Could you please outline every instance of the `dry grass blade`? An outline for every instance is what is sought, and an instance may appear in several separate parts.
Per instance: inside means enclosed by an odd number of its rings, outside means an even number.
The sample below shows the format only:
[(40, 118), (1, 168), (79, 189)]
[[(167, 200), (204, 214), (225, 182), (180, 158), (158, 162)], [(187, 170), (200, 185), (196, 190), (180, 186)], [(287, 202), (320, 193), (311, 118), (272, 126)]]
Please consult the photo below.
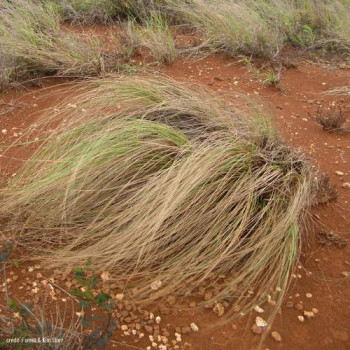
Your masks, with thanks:
[[(226, 314), (231, 316), (238, 306), (243, 312), (265, 299), (271, 288), (281, 287), (282, 291), (277, 298), (279, 306), (287, 286), (290, 272), (298, 256), (300, 243), (299, 224), (311, 200), (313, 172), (311, 166), (295, 151), (283, 145), (266, 127), (263, 119), (252, 120), (229, 108), (217, 97), (198, 87), (185, 87), (168, 79), (144, 77), (138, 80), (131, 78), (97, 80), (80, 89), (73, 109), (71, 99), (60, 106), (60, 112), (53, 117), (45, 116), (44, 126), (66, 119), (46, 139), (32, 158), (21, 170), (9, 186), (2, 191), (3, 205), (0, 210), (0, 216), (6, 219), (5, 232), (18, 235), (18, 241), (33, 249), (34, 254), (52, 266), (78, 265), (90, 257), (95, 269), (110, 271), (114, 280), (128, 280), (128, 287), (138, 287), (139, 298), (147, 302), (170, 293), (193, 292), (206, 280), (215, 281), (218, 275), (226, 275), (215, 300), (230, 299), (236, 307)], [(150, 286), (156, 281), (159, 288), (156, 292)]]
[(347, 96), (345, 95), (350, 95), (350, 84), (349, 86), (337, 87), (339, 88), (332, 89), (327, 91), (327, 93), (332, 95), (336, 95), (343, 96), (341, 95)]

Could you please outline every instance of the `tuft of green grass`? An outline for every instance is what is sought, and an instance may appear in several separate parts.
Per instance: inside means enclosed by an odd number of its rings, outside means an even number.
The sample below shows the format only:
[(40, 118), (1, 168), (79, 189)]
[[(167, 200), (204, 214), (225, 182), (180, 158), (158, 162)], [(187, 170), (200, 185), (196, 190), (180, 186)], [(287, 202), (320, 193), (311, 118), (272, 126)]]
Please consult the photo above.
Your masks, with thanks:
[[(77, 266), (91, 257), (93, 270), (109, 271), (113, 280), (128, 281), (127, 287), (138, 287), (140, 301), (153, 302), (156, 298), (185, 291), (193, 293), (208, 279), (214, 281), (224, 274), (215, 301), (229, 299), (243, 313), (265, 300), (272, 290), (282, 289), (275, 297), (279, 306), (288, 285), (290, 273), (298, 257), (300, 240), (299, 225), (312, 198), (312, 183), (314, 176), (311, 165), (296, 151), (282, 144), (261, 118), (248, 118), (239, 111), (230, 109), (219, 97), (198, 86), (187, 86), (162, 77), (153, 78), (111, 78), (92, 81), (58, 106), (59, 111), (54, 117), (50, 110), (37, 125), (45, 133), (51, 123), (59, 126), (44, 139), (35, 154), (17, 173), (8, 186), (1, 191), (2, 203), (0, 217), (4, 219), (3, 232), (12, 235), (33, 252), (33, 257), (42, 259), (50, 266)], [(238, 315), (228, 311), (227, 318)]]
[(178, 54), (173, 34), (167, 22), (166, 18), (159, 13), (153, 12), (142, 25), (138, 25), (135, 21), (128, 21), (125, 27), (126, 48), (130, 53), (141, 48), (144, 48), (148, 50), (157, 62), (161, 63), (170, 64), (174, 61)]

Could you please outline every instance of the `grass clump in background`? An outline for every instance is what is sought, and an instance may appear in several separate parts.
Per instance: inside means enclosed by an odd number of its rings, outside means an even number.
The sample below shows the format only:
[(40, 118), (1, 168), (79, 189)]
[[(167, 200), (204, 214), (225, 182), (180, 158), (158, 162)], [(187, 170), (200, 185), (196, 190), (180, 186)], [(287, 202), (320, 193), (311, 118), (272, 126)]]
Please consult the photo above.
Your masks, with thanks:
[(273, 288), (282, 288), (277, 300), (279, 304), (287, 287), (290, 273), (298, 256), (300, 240), (300, 223), (311, 199), (313, 172), (311, 167), (296, 151), (281, 144), (280, 140), (267, 128), (264, 119), (250, 120), (227, 107), (219, 98), (196, 86), (186, 88), (181, 84), (165, 78), (94, 80), (75, 95), (77, 109), (61, 108), (73, 102), (71, 98), (60, 105), (60, 112), (54, 117), (46, 114), (42, 125), (46, 131), (48, 123), (66, 120), (48, 137), (2, 193), (3, 204), (0, 214), (6, 223), (2, 231), (16, 236), (19, 243), (31, 248), (34, 256), (44, 260), (51, 266), (77, 266), (90, 257), (95, 270), (111, 271), (111, 280), (128, 280), (128, 287), (136, 287), (140, 300), (148, 301), (172, 293), (194, 292), (201, 283), (209, 278), (214, 281), (222, 275), (228, 276), (220, 285), (216, 302), (227, 298), (244, 313), (266, 298)]
[(134, 21), (128, 21), (125, 27), (125, 35), (126, 47), (130, 54), (136, 50), (144, 48), (148, 50), (156, 61), (159, 63), (171, 64), (176, 58), (178, 53), (176, 47), (175, 40), (166, 18), (159, 13), (152, 13), (143, 25), (139, 25)]
[(21, 0), (16, 0), (0, 4), (0, 47), (3, 54), (1, 74), (0, 78), (3, 85), (14, 80), (23, 79), (37, 75), (86, 76), (98, 74), (106, 68), (101, 50), (101, 43), (95, 38), (81, 38), (76, 35), (62, 32), (59, 25), (59, 18), (56, 5), (49, 1), (42, 2), (38, 1), (29, 2)]
[(349, 51), (350, 47), (350, 27), (348, 19), (350, 14), (350, 6), (348, 2), (340, 0), (334, 1), (328, 1), (324, 0), (315, 2), (311, 0), (290, 1), (282, 0), (265, 0), (261, 1), (247, 0), (233, 1), (223, 0), (212, 1), (202, 0), (195, 0), (180, 3), (169, 0), (168, 6), (177, 10), (179, 18), (183, 18), (189, 25), (204, 33), (208, 47), (216, 51), (224, 51), (230, 54), (242, 54), (273, 58), (279, 55), (286, 44), (291, 44), (301, 48)]

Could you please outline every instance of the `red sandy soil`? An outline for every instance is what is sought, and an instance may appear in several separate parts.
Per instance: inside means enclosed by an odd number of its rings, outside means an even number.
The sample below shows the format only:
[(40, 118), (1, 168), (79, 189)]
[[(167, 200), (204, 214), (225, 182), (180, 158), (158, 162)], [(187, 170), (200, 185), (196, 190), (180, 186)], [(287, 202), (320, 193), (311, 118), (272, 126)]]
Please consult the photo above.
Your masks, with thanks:
[[(177, 79), (200, 82), (225, 95), (226, 99), (236, 105), (244, 104), (247, 97), (260, 100), (277, 125), (278, 129), (288, 144), (301, 148), (306, 155), (311, 157), (318, 168), (330, 176), (339, 193), (337, 202), (315, 207), (312, 211), (302, 237), (302, 254), (284, 304), (270, 331), (277, 330), (282, 337), (282, 343), (277, 343), (268, 333), (262, 349), (307, 350), (333, 349), (338, 350), (350, 349), (350, 277), (345, 277), (342, 273), (350, 270), (349, 245), (343, 248), (332, 245), (321, 245), (316, 235), (323, 230), (336, 232), (342, 239), (349, 241), (350, 225), (350, 190), (342, 187), (342, 183), (350, 181), (350, 134), (325, 133), (316, 122), (315, 115), (318, 105), (327, 106), (332, 103), (345, 106), (349, 118), (350, 96), (337, 97), (324, 94), (329, 89), (350, 84), (350, 70), (337, 68), (331, 64), (314, 64), (304, 61), (300, 62), (297, 68), (285, 70), (282, 81), (283, 93), (272, 87), (267, 86), (263, 87), (254, 74), (236, 60), (219, 55), (198, 59), (179, 59), (172, 65), (161, 69), (161, 73)], [(162, 315), (162, 325), (170, 324), (173, 333), (175, 327), (189, 326), (194, 321), (199, 327), (200, 332), (183, 335), (183, 342), (189, 342), (192, 350), (245, 350), (256, 349), (261, 337), (250, 330), (255, 318), (258, 314), (254, 312), (241, 319), (217, 328), (210, 328), (219, 320), (211, 309), (195, 309), (171, 310), (170, 315)], [(38, 87), (31, 90), (29, 94), (11, 91), (0, 96), (0, 146), (8, 144), (18, 138), (25, 128), (33, 123), (43, 110), (53, 105), (55, 101), (64, 95), (60, 92), (42, 98), (46, 90)], [(33, 146), (25, 146), (0, 159), (0, 173), (2, 178), (7, 178), (13, 175), (18, 167), (33, 151)], [(110, 348), (125, 349), (145, 349), (150, 343), (147, 338), (135, 345), (133, 336), (124, 336), (119, 329), (112, 339), (127, 344), (113, 343)], [(21, 297), (24, 293), (16, 288), (21, 280), (34, 275), (21, 267), (19, 269), (11, 268), (19, 277), (18, 284), (14, 283), (10, 290), (13, 296)], [(298, 315), (304, 314), (290, 304), (286, 305), (289, 300), (294, 306), (299, 302), (303, 302), (304, 310), (319, 309), (314, 318), (299, 322)], [(57, 91), (52, 86), (56, 84), (57, 80), (45, 80), (44, 87), (52, 87), (47, 91)], [(50, 271), (41, 270), (45, 276), (50, 277)], [(1, 304), (4, 304), (4, 294), (0, 292)], [(343, 176), (336, 175), (335, 171), (342, 171)], [(306, 297), (306, 293), (312, 293), (311, 299)], [(3, 128), (7, 130), (6, 134), (2, 133)], [(261, 306), (267, 310), (269, 305)]]

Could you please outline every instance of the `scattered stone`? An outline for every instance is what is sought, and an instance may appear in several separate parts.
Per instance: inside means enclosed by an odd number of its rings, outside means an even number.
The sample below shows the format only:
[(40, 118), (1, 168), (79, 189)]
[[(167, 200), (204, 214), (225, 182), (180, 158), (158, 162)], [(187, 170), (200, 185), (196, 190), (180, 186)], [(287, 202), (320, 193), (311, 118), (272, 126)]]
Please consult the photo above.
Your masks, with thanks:
[(220, 317), (224, 314), (225, 310), (224, 306), (220, 303), (218, 303), (214, 306), (213, 310), (215, 314), (219, 317)]
[(258, 313), (263, 313), (264, 312), (264, 308), (263, 310), (260, 306), (256, 305), (254, 308), (254, 310)]
[(101, 275), (101, 278), (103, 282), (108, 281), (110, 278), (110, 273), (107, 271), (103, 271)]
[(162, 283), (160, 280), (158, 280), (151, 283), (151, 289), (155, 291), (159, 289), (161, 287)]
[(181, 329), (181, 333), (183, 334), (187, 334), (191, 332), (191, 328), (187, 326), (186, 327), (182, 327)]
[(153, 327), (149, 325), (145, 325), (144, 328), (147, 333), (153, 334)]
[(295, 307), (294, 306), (294, 303), (291, 301), (287, 301), (286, 306), (286, 307), (291, 308)]
[(127, 331), (128, 330), (128, 326), (126, 325), (122, 325), (121, 328), (122, 331)]
[(316, 314), (320, 311), (316, 308), (312, 308), (312, 312), (315, 314)]
[(159, 324), (160, 324), (161, 321), (161, 317), (159, 316), (158, 315), (155, 319), (156, 323)]
[(344, 271), (341, 273), (343, 277), (350, 277), (350, 272)]
[(277, 343), (280, 343), (282, 340), (282, 338), (280, 334), (276, 331), (272, 331), (271, 336)]
[(174, 336), (175, 335), (176, 342), (181, 342), (182, 341), (182, 337), (180, 333), (179, 332), (175, 332)]
[(335, 171), (335, 174), (339, 176), (343, 176), (345, 174), (343, 172), (339, 171)]
[(350, 189), (350, 182), (345, 182), (340, 186), (343, 188)]
[(314, 318), (315, 316), (314, 312), (310, 311), (304, 311), (304, 316), (308, 319)]
[(123, 293), (119, 293), (115, 295), (115, 299), (119, 301), (122, 301), (124, 298), (124, 294)]
[(298, 318), (298, 319), (300, 322), (304, 322), (305, 318), (304, 320), (304, 316), (299, 315)]
[(302, 309), (304, 308), (302, 303), (297, 303), (295, 306), (296, 309), (300, 311), (304, 310)]
[(308, 298), (312, 298), (312, 294), (310, 293), (306, 293), (306, 297)]
[(275, 306), (276, 305), (276, 301), (272, 299), (269, 299), (268, 302), (270, 305)]
[(258, 327), (263, 328), (267, 327), (268, 325), (268, 324), (264, 319), (259, 316), (258, 315), (255, 319), (255, 322)]
[(190, 325), (190, 329), (191, 328), (193, 332), (198, 332), (199, 330), (198, 326), (196, 324), (192, 322)]

